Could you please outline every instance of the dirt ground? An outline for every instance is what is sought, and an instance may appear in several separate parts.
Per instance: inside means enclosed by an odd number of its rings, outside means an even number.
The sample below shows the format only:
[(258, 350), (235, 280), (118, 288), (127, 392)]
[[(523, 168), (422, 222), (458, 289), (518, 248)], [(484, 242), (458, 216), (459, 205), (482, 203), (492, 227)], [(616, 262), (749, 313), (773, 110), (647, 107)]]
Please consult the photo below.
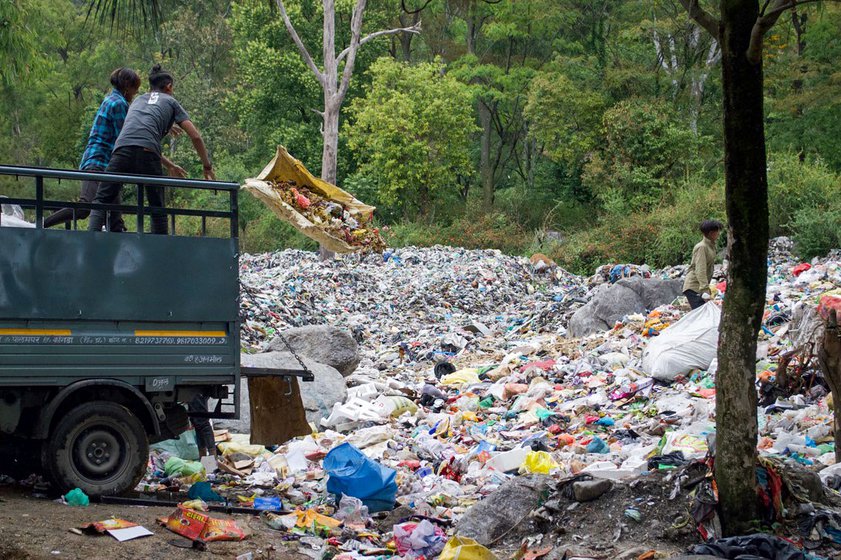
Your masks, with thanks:
[[(31, 498), (29, 492), (19, 487), (0, 487), (0, 560), (68, 559), (105, 560), (131, 559), (135, 560), (234, 559), (239, 555), (251, 552), (254, 560), (307, 560), (307, 556), (296, 553), (298, 543), (286, 544), (279, 539), (279, 534), (266, 527), (258, 517), (241, 514), (231, 515), (243, 529), (248, 528), (253, 534), (243, 542), (209, 542), (205, 552), (177, 547), (169, 543), (173, 541), (189, 542), (156, 523), (157, 518), (168, 516), (174, 508), (131, 506), (107, 504), (95, 504), (82, 508), (74, 508), (46, 499)], [(69, 530), (87, 523), (107, 519), (113, 516), (137, 523), (152, 531), (155, 535), (121, 543), (109, 535), (95, 536), (73, 534)], [(214, 512), (213, 516), (226, 517)]]

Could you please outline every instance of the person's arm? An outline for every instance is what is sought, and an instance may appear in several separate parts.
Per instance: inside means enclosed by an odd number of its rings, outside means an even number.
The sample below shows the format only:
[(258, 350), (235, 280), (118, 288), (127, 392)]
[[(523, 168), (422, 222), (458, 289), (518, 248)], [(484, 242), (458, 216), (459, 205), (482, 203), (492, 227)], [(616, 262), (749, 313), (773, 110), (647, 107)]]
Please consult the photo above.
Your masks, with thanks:
[(167, 169), (168, 173), (171, 177), (184, 178), (188, 176), (187, 172), (181, 167), (176, 164), (170, 160), (165, 156), (161, 155), (161, 159), (162, 163)]
[(204, 176), (206, 180), (215, 180), (215, 176), (212, 165), (207, 150), (200, 133), (193, 123), (189, 120), (185, 120), (177, 124), (187, 133), (190, 138), (196, 151), (200, 158), (203, 164)]

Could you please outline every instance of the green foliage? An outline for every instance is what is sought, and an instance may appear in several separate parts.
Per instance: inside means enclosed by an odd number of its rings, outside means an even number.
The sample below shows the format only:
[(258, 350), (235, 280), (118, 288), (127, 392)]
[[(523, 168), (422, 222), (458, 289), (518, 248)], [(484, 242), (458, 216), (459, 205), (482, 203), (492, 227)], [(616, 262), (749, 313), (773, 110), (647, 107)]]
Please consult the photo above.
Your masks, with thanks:
[(661, 204), (650, 211), (630, 213), (624, 216), (612, 216), (593, 228), (572, 233), (567, 243), (558, 247), (550, 254), (559, 264), (581, 274), (591, 274), (596, 267), (606, 263), (646, 263), (653, 267), (659, 267), (688, 262), (692, 248), (699, 239), (698, 225), (705, 219), (718, 219), (724, 222), (724, 204), (723, 185), (720, 181), (711, 185), (704, 182), (691, 181), (673, 192), (674, 204)]
[(404, 246), (408, 245), (423, 246), (443, 245), (470, 248), (497, 248), (507, 253), (524, 254), (530, 245), (533, 236), (514, 222), (507, 214), (499, 213), (490, 214), (481, 212), (478, 207), (447, 226), (431, 225), (424, 222), (405, 221), (389, 227), (384, 233), (386, 239), (390, 246)]
[(824, 256), (831, 250), (841, 246), (841, 204), (835, 203), (834, 205), (815, 208), (804, 208), (796, 212), (791, 227), (797, 251), (803, 259)]
[[(788, 235), (794, 233), (793, 222), (796, 215), (801, 212), (810, 213), (816, 216), (821, 213), (818, 209), (825, 208), (834, 200), (838, 199), (841, 180), (838, 175), (830, 171), (822, 161), (801, 161), (797, 155), (790, 153), (770, 155), (768, 166), (769, 196), (769, 227), (771, 236)], [(841, 222), (839, 222), (837, 229), (841, 229)]]
[(35, 58), (37, 38), (33, 30), (31, 22), (33, 6), (27, 0), (6, 0), (0, 3), (0, 86), (12, 85), (17, 79), (26, 77), (30, 65)]
[(620, 102), (605, 112), (603, 118), (604, 142), (585, 167), (583, 181), (603, 202), (610, 215), (618, 216), (634, 210), (646, 210), (655, 206), (669, 190), (700, 166), (699, 151), (705, 140), (697, 137), (686, 125), (678, 124), (670, 114), (651, 101), (636, 98)]
[(359, 158), (358, 174), (377, 184), (378, 198), (385, 204), (398, 208), (406, 216), (427, 215), (440, 190), (456, 190), (458, 179), (472, 174), (469, 148), (472, 133), (476, 129), (472, 124), (472, 93), (470, 88), (444, 72), (441, 63), (429, 63), (412, 66), (382, 57), (371, 66), (372, 84), (367, 96), (354, 101), (350, 107), (351, 122), (347, 129), (350, 147)]
[(582, 83), (576, 83), (560, 70), (552, 70), (536, 77), (532, 82), (525, 108), (525, 115), (531, 122), (530, 133), (543, 147), (544, 153), (554, 161), (577, 167), (587, 154), (597, 147), (600, 137), (600, 125), (606, 106), (606, 100), (603, 93), (586, 88)]
[[(393, 244), (441, 244), (499, 248), (511, 253), (545, 252), (576, 271), (587, 272), (608, 261), (647, 262), (654, 266), (684, 262), (697, 239), (696, 224), (707, 217), (723, 219), (720, 64), (709, 62), (711, 39), (698, 31), (675, 2), (632, 0), (504, 0), (500, 2), (433, 0), (419, 15), (424, 31), (419, 35), (381, 37), (361, 48), (342, 119), (338, 171), (340, 186), (379, 208), (377, 218)], [(220, 179), (238, 182), (257, 174), (282, 143), (315, 174), (320, 173), (322, 90), (290, 39), (273, 3), (262, 0), (159, 0), (161, 27), (112, 28), (86, 19), (88, 3), (74, 0), (5, 0), (0, 7), (0, 162), (76, 168), (95, 112), (109, 88), (108, 76), (115, 67), (129, 66), (143, 75), (158, 60), (176, 74), (176, 95), (204, 135)], [(767, 38), (765, 56), (771, 234), (792, 235), (804, 257), (820, 254), (839, 243), (841, 147), (841, 106), (837, 92), (841, 77), (841, 5), (823, 2), (820, 8), (801, 6), (798, 32), (791, 17), (782, 17)], [(241, 193), (241, 246), (247, 251), (316, 247), (247, 193)], [(286, 0), (295, 26), (319, 65), (322, 46), (322, 1)], [(413, 24), (413, 16), (402, 12), (399, 0), (368, 2), (363, 33)], [(165, 141), (167, 154), (197, 178), (202, 169), (187, 137)], [(188, 208), (223, 208), (224, 198), (207, 192), (172, 192), (171, 203)], [(353, 0), (338, 0), (336, 45), (346, 48)], [(22, 183), (0, 179), (0, 194), (32, 194)], [(55, 196), (77, 197), (78, 184), (49, 185)], [(184, 218), (178, 232), (198, 233), (200, 221)], [(210, 234), (224, 235), (226, 223), (210, 219)], [(124, 0), (102, 0), (129, 10), (143, 7)], [(547, 231), (562, 231), (564, 242), (548, 238)], [(716, 1), (703, 0), (704, 7), (715, 13)], [(665, 57), (655, 46), (655, 30)]]
[(837, 92), (841, 77), (838, 64), (841, 54), (841, 7), (827, 3), (821, 10), (800, 12), (802, 35), (799, 50), (796, 32), (791, 24), (778, 27), (769, 39), (766, 51), (771, 62), (767, 66), (768, 115), (767, 140), (769, 149), (777, 151), (791, 150), (809, 157), (819, 156), (836, 172), (841, 171), (841, 136), (837, 133), (841, 126), (841, 105)]

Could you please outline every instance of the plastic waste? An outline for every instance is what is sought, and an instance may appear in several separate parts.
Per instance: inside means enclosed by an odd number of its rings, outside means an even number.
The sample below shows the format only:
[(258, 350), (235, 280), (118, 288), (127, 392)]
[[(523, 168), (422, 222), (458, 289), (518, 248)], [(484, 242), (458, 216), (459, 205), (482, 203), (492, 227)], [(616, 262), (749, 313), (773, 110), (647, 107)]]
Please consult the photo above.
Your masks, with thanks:
[(191, 499), (199, 499), (205, 502), (224, 502), (225, 500), (213, 490), (209, 482), (203, 481), (194, 483), (190, 488), (188, 492), (188, 497)]
[(440, 383), (445, 386), (459, 387), (472, 384), (476, 384), (480, 382), (477, 368), (469, 368), (460, 370), (442, 377)]
[(323, 463), (325, 471), (330, 475), (327, 484), (327, 491), (338, 496), (344, 494), (361, 499), (371, 512), (391, 510), (394, 506), (397, 491), (396, 476), (396, 471), (380, 464), (368, 458), (358, 449), (348, 443), (344, 443), (331, 450), (325, 457)]
[(364, 528), (370, 518), (367, 508), (360, 499), (350, 496), (342, 495), (339, 505), (334, 515), (336, 519), (341, 520), (346, 527)]
[(707, 369), (716, 355), (718, 340), (718, 328), (722, 311), (714, 304), (705, 304), (684, 316), (681, 320), (662, 331), (659, 336), (650, 340), (642, 355), (642, 367), (647, 374), (659, 380), (671, 381), (679, 375), (687, 373), (693, 369)]
[(419, 523), (409, 522), (393, 526), (393, 533), (398, 553), (405, 558), (433, 558), (443, 550), (447, 540), (445, 531), (427, 520), (423, 520)]
[(593, 437), (593, 438), (586, 448), (588, 453), (606, 454), (610, 452), (610, 448), (601, 438), (597, 437)]
[(506, 472), (516, 470), (522, 465), (526, 458), (531, 452), (530, 448), (523, 447), (519, 447), (506, 452), (499, 453), (487, 461), (487, 466), (495, 470), (502, 472)]
[(438, 559), (439, 560), (499, 560), (497, 556), (491, 551), (474, 540), (469, 538), (456, 535), (447, 542)]
[(406, 412), (415, 413), (418, 409), (416, 404), (407, 398), (402, 396), (379, 396), (372, 404), (374, 411), (378, 414), (379, 418), (397, 417)]
[(268, 511), (281, 511), (283, 508), (281, 499), (276, 496), (269, 496), (265, 497), (258, 497), (254, 499), (253, 505), (254, 509)]
[(198, 461), (187, 461), (178, 457), (172, 457), (166, 461), (164, 468), (165, 475), (168, 477), (187, 477), (204, 473), (204, 466)]
[(531, 473), (548, 474), (553, 470), (559, 468), (560, 466), (552, 457), (548, 452), (542, 451), (530, 451), (527, 455), (520, 469), (520, 473)]
[(63, 496), (68, 505), (76, 507), (85, 507), (89, 505), (89, 498), (80, 488), (75, 488)]
[(178, 438), (174, 439), (166, 440), (156, 443), (150, 445), (150, 450), (156, 450), (169, 453), (170, 455), (191, 461), (198, 461), (200, 458), (195, 429), (191, 428), (186, 431), (181, 433)]

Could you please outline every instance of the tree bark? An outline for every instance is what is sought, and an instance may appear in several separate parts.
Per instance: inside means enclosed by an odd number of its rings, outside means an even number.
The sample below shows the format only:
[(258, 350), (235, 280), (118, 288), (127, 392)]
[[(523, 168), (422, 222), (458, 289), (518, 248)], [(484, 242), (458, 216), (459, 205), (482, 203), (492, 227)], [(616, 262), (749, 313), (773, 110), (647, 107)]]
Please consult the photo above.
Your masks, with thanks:
[(483, 100), (479, 100), (478, 103), (479, 116), (482, 130), (481, 141), (480, 168), (480, 177), (482, 185), (483, 201), (483, 207), (484, 211), (488, 212), (492, 211), (494, 202), (494, 176), (493, 167), (491, 161), (491, 138), (493, 129), (491, 112)]
[(323, 113), (323, 145), (321, 178), (325, 181), (332, 184), (336, 184), (337, 178), (337, 162), (340, 108), (333, 102), (327, 99), (328, 94), (325, 91), (325, 109)]
[(756, 340), (764, 308), (767, 278), (768, 216), (766, 158), (763, 113), (763, 78), (762, 61), (751, 63), (746, 55), (751, 42), (751, 35), (758, 16), (758, 3), (754, 0), (721, 0), (721, 37), (724, 101), (725, 192), (728, 221), (728, 288), (720, 327), (719, 368), (716, 381), (717, 397), (716, 425), (717, 433), (715, 472), (720, 496), (719, 504), (723, 531), (729, 535), (743, 534), (756, 517), (757, 500), (755, 471), (757, 436), (757, 397), (755, 388)]
[(818, 360), (825, 378), (830, 386), (833, 399), (834, 434), (836, 462), (841, 462), (841, 415), (838, 411), (841, 406), (841, 334), (839, 330), (837, 313), (832, 312), (825, 325), (824, 335), (818, 350)]

